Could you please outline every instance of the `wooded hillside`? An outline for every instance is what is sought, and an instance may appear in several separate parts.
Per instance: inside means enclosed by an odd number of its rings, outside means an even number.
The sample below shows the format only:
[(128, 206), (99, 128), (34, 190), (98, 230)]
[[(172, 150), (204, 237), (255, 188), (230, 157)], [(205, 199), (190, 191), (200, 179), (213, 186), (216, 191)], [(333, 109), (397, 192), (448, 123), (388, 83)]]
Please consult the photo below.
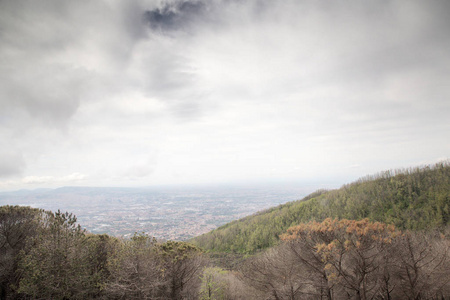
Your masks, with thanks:
[(279, 241), (279, 236), (292, 226), (311, 221), (321, 221), (327, 218), (331, 218), (359, 220), (366, 218), (372, 221), (377, 221), (395, 225), (398, 229), (409, 229), (416, 230), (436, 228), (440, 228), (448, 225), (450, 220), (450, 163), (446, 161), (434, 165), (394, 171), (387, 171), (371, 176), (367, 176), (353, 183), (346, 185), (336, 190), (327, 191), (323, 190), (315, 192), (301, 200), (288, 203), (227, 224), (215, 230), (191, 240), (191, 242), (204, 249), (211, 251), (250, 253), (276, 245)]
[[(450, 248), (449, 207), (450, 167), (448, 162), (428, 167), (384, 173), (365, 178), (334, 191), (318, 191), (300, 201), (292, 202), (231, 223), (194, 240), (197, 244), (209, 250), (225, 251), (206, 253), (196, 245), (175, 241), (159, 242), (144, 233), (137, 233), (130, 239), (91, 234), (82, 229), (72, 214), (18, 206), (0, 206), (0, 299), (199, 299), (204, 300), (233, 299), (238, 300), (279, 299), (447, 299), (450, 294)], [(252, 255), (241, 255), (272, 246), (276, 246)]]

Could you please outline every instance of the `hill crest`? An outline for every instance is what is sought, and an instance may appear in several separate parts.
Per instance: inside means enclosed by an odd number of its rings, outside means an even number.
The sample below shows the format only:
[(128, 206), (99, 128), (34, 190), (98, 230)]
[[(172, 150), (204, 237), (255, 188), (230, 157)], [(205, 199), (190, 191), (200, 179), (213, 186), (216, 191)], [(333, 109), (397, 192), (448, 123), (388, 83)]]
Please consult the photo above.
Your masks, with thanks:
[(320, 190), (313, 193), (300, 200), (290, 202), (265, 210), (244, 218), (226, 224), (210, 232), (194, 238), (191, 242), (209, 251), (252, 253), (276, 245), (279, 239), (279, 235), (285, 232), (289, 227), (313, 220), (321, 221), (327, 218), (350, 219), (358, 220), (366, 218), (372, 221), (377, 221), (392, 224), (401, 229), (409, 229), (416, 230), (436, 228), (447, 226), (450, 221), (450, 161), (444, 161), (437, 164), (404, 169), (386, 171), (363, 177), (338, 189), (332, 190)]

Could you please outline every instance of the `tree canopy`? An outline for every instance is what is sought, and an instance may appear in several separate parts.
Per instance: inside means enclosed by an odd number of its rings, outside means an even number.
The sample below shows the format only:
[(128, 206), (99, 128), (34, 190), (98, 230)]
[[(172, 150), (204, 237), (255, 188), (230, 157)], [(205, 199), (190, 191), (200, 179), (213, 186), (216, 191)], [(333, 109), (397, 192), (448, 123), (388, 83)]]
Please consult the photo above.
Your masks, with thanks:
[(360, 220), (366, 218), (372, 221), (377, 221), (394, 225), (400, 229), (420, 230), (424, 229), (441, 228), (448, 226), (450, 219), (450, 165), (447, 161), (435, 165), (404, 170), (382, 172), (376, 175), (368, 176), (350, 184), (345, 185), (339, 189), (327, 191), (323, 190), (315, 192), (301, 200), (284, 204), (242, 219), (231, 222), (210, 232), (195, 238), (191, 242), (208, 251), (251, 253), (276, 245), (279, 241), (280, 235), (286, 231), (289, 227), (314, 220), (321, 221), (330, 218)]

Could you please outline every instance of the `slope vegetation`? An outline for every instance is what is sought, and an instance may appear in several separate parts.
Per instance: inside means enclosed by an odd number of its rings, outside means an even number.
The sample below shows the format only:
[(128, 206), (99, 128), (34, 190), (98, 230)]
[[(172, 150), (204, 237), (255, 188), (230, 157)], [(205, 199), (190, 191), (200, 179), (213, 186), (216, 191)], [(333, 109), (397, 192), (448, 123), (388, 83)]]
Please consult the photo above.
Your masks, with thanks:
[(450, 220), (450, 162), (446, 161), (430, 166), (401, 170), (383, 172), (373, 176), (368, 176), (335, 190), (327, 191), (318, 191), (300, 200), (288, 203), (227, 224), (208, 233), (192, 239), (191, 242), (204, 249), (211, 251), (243, 253), (252, 253), (276, 245), (279, 240), (279, 236), (286, 231), (289, 227), (313, 220), (321, 221), (327, 218), (349, 219), (358, 220), (366, 218), (372, 221), (377, 221), (392, 224), (401, 229), (418, 230), (444, 227), (448, 225)]

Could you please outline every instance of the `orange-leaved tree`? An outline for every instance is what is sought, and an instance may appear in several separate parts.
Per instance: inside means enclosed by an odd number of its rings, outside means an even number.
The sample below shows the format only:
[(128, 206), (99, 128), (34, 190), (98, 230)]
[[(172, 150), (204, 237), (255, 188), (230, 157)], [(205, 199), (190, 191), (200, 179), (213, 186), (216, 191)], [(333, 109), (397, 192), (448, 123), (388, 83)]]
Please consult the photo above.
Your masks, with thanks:
[(306, 224), (301, 224), (288, 229), (287, 233), (281, 236), (281, 240), (286, 241), (297, 260), (313, 273), (316, 277), (315, 292), (322, 297), (330, 299), (342, 296), (353, 297), (357, 299), (370, 299), (377, 296), (385, 297), (387, 299), (392, 297), (393, 285), (389, 270), (391, 256), (390, 251), (393, 240), (401, 234), (392, 226), (377, 222), (370, 222), (367, 218), (359, 221), (350, 220), (327, 219), (321, 222), (312, 221)]

